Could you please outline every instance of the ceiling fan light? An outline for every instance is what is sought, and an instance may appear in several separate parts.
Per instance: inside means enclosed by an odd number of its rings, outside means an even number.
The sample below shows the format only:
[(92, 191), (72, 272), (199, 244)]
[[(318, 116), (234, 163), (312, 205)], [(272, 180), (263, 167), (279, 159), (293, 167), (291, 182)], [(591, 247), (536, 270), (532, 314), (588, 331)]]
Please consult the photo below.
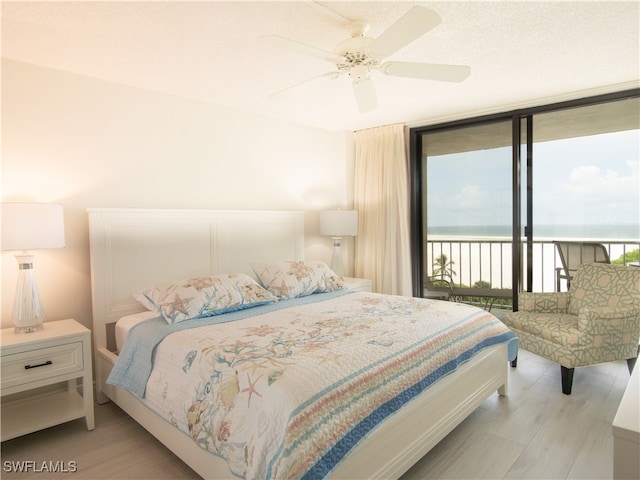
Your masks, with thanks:
[(375, 88), (372, 81), (367, 78), (359, 81), (353, 81), (353, 88), (357, 106), (360, 113), (366, 113), (374, 110), (377, 106), (377, 97)]
[(362, 65), (353, 65), (349, 71), (349, 75), (355, 84), (360, 82), (360, 81), (369, 79), (369, 70), (366, 66)]

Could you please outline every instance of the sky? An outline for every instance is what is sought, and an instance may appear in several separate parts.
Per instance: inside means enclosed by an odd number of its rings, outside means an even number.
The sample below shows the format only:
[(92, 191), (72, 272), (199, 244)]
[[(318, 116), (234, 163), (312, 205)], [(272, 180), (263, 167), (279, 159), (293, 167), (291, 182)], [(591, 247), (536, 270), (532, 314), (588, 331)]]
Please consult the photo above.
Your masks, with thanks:
[[(583, 225), (624, 225), (625, 239), (630, 233), (640, 238), (640, 130), (628, 131), (534, 143), (534, 202), (534, 225), (555, 225), (558, 230)], [(511, 186), (511, 147), (431, 157), (427, 161), (428, 223), (433, 226), (464, 225), (510, 225), (512, 197)]]

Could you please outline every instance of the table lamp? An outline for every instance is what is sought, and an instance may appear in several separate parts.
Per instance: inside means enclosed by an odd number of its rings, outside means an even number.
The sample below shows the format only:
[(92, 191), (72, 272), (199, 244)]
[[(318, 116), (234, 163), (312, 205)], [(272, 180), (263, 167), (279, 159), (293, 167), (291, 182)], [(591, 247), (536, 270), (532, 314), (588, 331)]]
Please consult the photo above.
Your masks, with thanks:
[(21, 251), (15, 254), (19, 268), (17, 286), (12, 315), (16, 333), (28, 333), (43, 330), (44, 311), (40, 299), (34, 275), (33, 264), (34, 254), (30, 251), (42, 249), (60, 248), (65, 247), (63, 206), (49, 203), (2, 203), (2, 216), (1, 247), (2, 251)]
[(335, 273), (341, 277), (344, 275), (344, 264), (341, 249), (342, 236), (353, 236), (357, 235), (358, 221), (358, 212), (355, 210), (328, 210), (326, 211), (321, 211), (319, 217), (319, 226), (320, 234), (325, 235), (332, 236), (333, 240), (333, 251), (331, 264), (331, 268)]

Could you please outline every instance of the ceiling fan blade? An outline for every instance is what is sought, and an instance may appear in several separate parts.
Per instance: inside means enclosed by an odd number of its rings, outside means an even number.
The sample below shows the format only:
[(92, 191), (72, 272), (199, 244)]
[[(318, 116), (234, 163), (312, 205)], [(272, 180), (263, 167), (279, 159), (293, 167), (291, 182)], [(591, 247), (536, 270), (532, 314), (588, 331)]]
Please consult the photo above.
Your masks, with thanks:
[(434, 64), (430, 63), (396, 62), (386, 62), (380, 66), (380, 71), (387, 75), (412, 78), (453, 82), (460, 82), (466, 79), (470, 74), (470, 67), (462, 65)]
[(329, 72), (290, 86), (284, 89), (269, 95), (269, 98), (276, 101), (285, 99), (290, 96), (295, 92), (301, 93), (301, 91), (305, 91), (310, 89), (318, 84), (328, 80), (335, 80), (340, 76), (340, 72), (334, 71), (336, 72)]
[(365, 78), (353, 82), (353, 88), (359, 112), (364, 113), (374, 110), (377, 106), (377, 97), (374, 85), (370, 78)]
[(331, 9), (327, 6), (322, 4), (317, 1), (313, 0), (303, 0), (308, 5), (323, 13), (325, 15), (335, 20), (344, 25), (348, 25), (354, 21), (348, 18)]
[(280, 48), (284, 48), (294, 52), (312, 56), (336, 63), (344, 59), (343, 57), (334, 53), (304, 44), (276, 35), (265, 35), (260, 37), (260, 39), (270, 44)]
[(370, 49), (371, 53), (380, 57), (386, 57), (394, 53), (410, 43), (438, 25), (441, 21), (440, 16), (433, 11), (425, 7), (419, 6), (415, 6), (385, 31), (371, 44)]

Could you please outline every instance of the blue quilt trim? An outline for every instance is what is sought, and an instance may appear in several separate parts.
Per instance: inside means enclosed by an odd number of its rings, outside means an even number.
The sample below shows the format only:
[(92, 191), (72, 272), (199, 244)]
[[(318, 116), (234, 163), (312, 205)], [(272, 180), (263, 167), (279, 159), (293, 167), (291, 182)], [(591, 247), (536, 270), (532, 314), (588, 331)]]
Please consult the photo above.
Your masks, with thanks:
[(518, 346), (518, 337), (510, 331), (501, 335), (487, 339), (431, 372), (420, 381), (397, 395), (386, 403), (381, 405), (338, 441), (302, 478), (306, 480), (312, 480), (328, 476), (331, 472), (347, 455), (357, 445), (379, 424), (433, 384), (443, 377), (451, 373), (481, 350), (497, 344), (508, 342), (508, 359), (513, 360), (517, 354)]

